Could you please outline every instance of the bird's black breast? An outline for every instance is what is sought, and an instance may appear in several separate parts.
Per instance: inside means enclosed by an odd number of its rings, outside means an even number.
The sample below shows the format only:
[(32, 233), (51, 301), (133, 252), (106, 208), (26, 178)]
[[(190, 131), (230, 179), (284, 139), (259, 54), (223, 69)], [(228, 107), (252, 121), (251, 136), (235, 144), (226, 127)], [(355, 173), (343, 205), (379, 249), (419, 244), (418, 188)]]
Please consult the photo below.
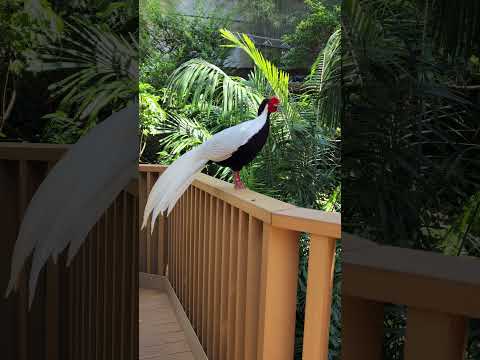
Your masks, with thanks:
[(261, 150), (265, 144), (268, 137), (269, 131), (269, 120), (268, 118), (264, 125), (260, 130), (260, 131), (250, 138), (245, 144), (241, 146), (232, 154), (230, 158), (216, 163), (222, 166), (229, 167), (234, 171), (240, 171), (243, 167), (251, 162)]

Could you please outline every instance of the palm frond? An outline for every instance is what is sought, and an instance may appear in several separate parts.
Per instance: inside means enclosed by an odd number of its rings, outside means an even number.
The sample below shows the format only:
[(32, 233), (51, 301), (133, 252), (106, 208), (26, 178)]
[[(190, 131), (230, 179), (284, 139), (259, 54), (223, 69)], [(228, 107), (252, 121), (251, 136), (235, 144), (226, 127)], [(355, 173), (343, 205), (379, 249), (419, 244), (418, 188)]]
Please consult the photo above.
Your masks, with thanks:
[(158, 134), (162, 136), (160, 143), (163, 147), (163, 151), (159, 154), (162, 162), (170, 163), (186, 151), (190, 150), (204, 142), (213, 134), (202, 124), (196, 120), (179, 114), (170, 113), (165, 120), (157, 125), (158, 130)]
[(477, 1), (460, 1), (438, 0), (433, 1), (421, 0), (416, 0), (420, 7), (426, 9), (424, 14), (426, 22), (431, 23), (431, 35), (436, 45), (441, 48), (446, 53), (453, 57), (460, 56), (465, 59), (480, 52), (480, 44), (478, 41), (478, 35), (480, 32), (480, 3)]
[(231, 77), (218, 67), (202, 59), (197, 58), (188, 61), (175, 70), (170, 78), (169, 84), (169, 88), (178, 94), (182, 102), (189, 100), (193, 105), (198, 106), (205, 104), (211, 105), (216, 104), (222, 104), (224, 114), (240, 109), (244, 109), (248, 112), (252, 112), (258, 105), (262, 98), (260, 94), (246, 85), (242, 78)]
[(335, 130), (340, 125), (342, 108), (341, 85), (341, 55), (340, 51), (341, 33), (340, 29), (334, 32), (329, 39), (323, 51), (318, 55), (317, 59), (312, 67), (311, 73), (305, 84), (306, 93), (312, 95), (316, 102), (317, 108), (317, 119), (322, 126)]
[(66, 37), (60, 45), (47, 45), (40, 53), (39, 58), (33, 61), (29, 69), (34, 72), (45, 71), (68, 71), (73, 73), (65, 78), (52, 84), (49, 88), (55, 97), (61, 98), (61, 108), (72, 109), (75, 113), (75, 118), (93, 123), (102, 109), (119, 101), (124, 105), (137, 91), (137, 80), (138, 76), (137, 61), (137, 51), (138, 45), (136, 39), (132, 36), (128, 39), (95, 25), (88, 24), (79, 19), (66, 24)]
[(220, 31), (222, 36), (231, 43), (224, 46), (229, 47), (234, 47), (242, 49), (250, 57), (269, 83), (275, 95), (277, 95), (284, 104), (288, 103), (288, 99), (289, 93), (288, 88), (289, 78), (289, 74), (284, 71), (277, 68), (273, 63), (266, 59), (263, 55), (255, 46), (254, 42), (245, 33), (237, 36), (229, 30), (223, 29)]

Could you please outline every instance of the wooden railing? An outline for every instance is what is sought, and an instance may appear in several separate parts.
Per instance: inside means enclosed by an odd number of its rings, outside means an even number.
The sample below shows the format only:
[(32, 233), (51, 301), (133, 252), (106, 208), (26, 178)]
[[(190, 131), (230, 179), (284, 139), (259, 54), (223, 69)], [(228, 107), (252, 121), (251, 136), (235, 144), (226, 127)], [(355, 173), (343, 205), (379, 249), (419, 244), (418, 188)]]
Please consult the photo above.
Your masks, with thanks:
[[(298, 244), (300, 232), (308, 232), (311, 236), (303, 356), (305, 360), (326, 360), (328, 356), (328, 345), (331, 299), (336, 240), (340, 237), (340, 215), (299, 208), (251, 191), (235, 191), (232, 185), (201, 173), (181, 198), (168, 218), (161, 218), (150, 237), (150, 228), (140, 234), (140, 271), (162, 275), (166, 274), (192, 325), (209, 360), (271, 360), (292, 360), (294, 351), (297, 279), (298, 265)], [(140, 211), (143, 211), (148, 193), (164, 168), (156, 165), (140, 165), (139, 193)]]
[(383, 246), (343, 233), (342, 240), (344, 253), (342, 267), (343, 272), (342, 293), (342, 360), (354, 360), (361, 359), (378, 360), (383, 359), (384, 327), (384, 303), (407, 305), (407, 317), (404, 356), (405, 360), (431, 359), (440, 360), (460, 360), (464, 358), (466, 347), (468, 318), (480, 318), (480, 261), (474, 258), (445, 256), (440, 254), (423, 251)]
[(19, 292), (5, 300), (3, 294), (7, 286), (13, 249), (23, 214), (35, 191), (53, 166), (67, 150), (67, 146), (36, 144), (22, 144), (0, 143), (0, 227), (1, 231), (0, 252), (0, 335), (1, 360), (78, 360), (109, 359), (136, 360), (138, 356), (138, 201), (135, 191), (130, 188), (120, 194), (90, 232), (86, 242), (70, 265), (66, 268), (66, 253), (62, 254), (57, 264), (50, 260), (45, 271), (41, 273), (35, 298), (30, 313), (27, 308), (29, 263), (21, 276)]

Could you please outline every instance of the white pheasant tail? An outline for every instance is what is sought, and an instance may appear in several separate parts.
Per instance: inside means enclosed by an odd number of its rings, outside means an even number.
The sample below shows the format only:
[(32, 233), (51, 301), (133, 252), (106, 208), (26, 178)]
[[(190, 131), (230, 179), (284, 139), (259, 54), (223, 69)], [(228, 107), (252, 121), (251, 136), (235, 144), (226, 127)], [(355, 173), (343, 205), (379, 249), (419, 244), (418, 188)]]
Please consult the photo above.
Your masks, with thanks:
[(229, 158), (239, 147), (243, 145), (264, 126), (267, 119), (268, 109), (267, 106), (257, 118), (247, 121), (226, 129), (214, 135), (202, 144), (186, 153), (171, 164), (155, 183), (148, 197), (144, 212), (142, 227), (144, 229), (151, 213), (151, 231), (153, 231), (155, 221), (159, 214), (165, 213), (170, 214), (179, 198), (193, 181), (197, 173), (202, 170), (208, 161), (222, 161)]
[(138, 172), (138, 127), (137, 123), (138, 105), (132, 105), (112, 115), (92, 129), (75, 144), (54, 167), (35, 193), (25, 213), (14, 249), (11, 265), (11, 275), (6, 296), (17, 287), (17, 280), (27, 258), (34, 251), (29, 283), (29, 307), (31, 306), (40, 272), (51, 255), (55, 262), (59, 254), (69, 245), (68, 265), (80, 248), (91, 228), (105, 210), (113, 201), (118, 194)]

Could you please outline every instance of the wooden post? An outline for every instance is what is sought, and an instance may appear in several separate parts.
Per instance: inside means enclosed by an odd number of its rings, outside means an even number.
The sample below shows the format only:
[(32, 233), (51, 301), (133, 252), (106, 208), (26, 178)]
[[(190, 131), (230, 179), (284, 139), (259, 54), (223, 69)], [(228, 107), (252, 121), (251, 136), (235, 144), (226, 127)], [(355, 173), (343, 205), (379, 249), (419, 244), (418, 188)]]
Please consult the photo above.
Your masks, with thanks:
[[(148, 190), (146, 180), (148, 175), (142, 171), (139, 175), (138, 187), (139, 201), (139, 208), (142, 212), (142, 216), (145, 208), (148, 195)], [(139, 272), (147, 272), (146, 261), (146, 251), (147, 235), (149, 230), (147, 226), (147, 228), (140, 232), (139, 237), (140, 241), (139, 242), (139, 250), (140, 254), (139, 265)], [(141, 221), (142, 223), (143, 219), (140, 215), (139, 220), (139, 226), (141, 226)]]
[(463, 360), (465, 351), (467, 336), (467, 319), (464, 317), (443, 313), (414, 308), (408, 308), (407, 324), (404, 360), (424, 359), (447, 360)]
[(306, 360), (328, 360), (328, 347), (332, 292), (335, 255), (335, 239), (323, 237), (312, 234), (310, 244), (307, 290), (305, 317), (303, 359)]
[[(18, 308), (17, 306), (18, 322), (17, 332), (18, 340), (17, 342), (18, 360), (27, 360), (29, 355), (28, 336), (28, 296), (27, 275), (25, 265), (19, 276), (18, 283)], [(18, 185), (18, 224), (20, 225), (29, 202), (29, 196), (28, 192), (29, 184), (29, 169), (27, 161), (19, 160), (18, 177), (19, 184)]]
[(58, 324), (59, 318), (59, 276), (58, 265), (53, 263), (53, 259), (50, 259), (47, 264), (46, 296), (46, 308), (45, 310), (46, 314), (45, 318), (47, 331), (46, 332), (46, 358), (53, 360), (57, 360), (59, 357), (58, 351), (59, 333), (59, 328)]
[(365, 299), (342, 294), (342, 349), (341, 360), (348, 360), (366, 359), (373, 360), (382, 360), (383, 341), (384, 331), (384, 304)]
[(263, 222), (250, 215), (248, 216), (247, 245), (245, 275), (246, 282), (245, 289), (244, 335), (244, 359), (256, 359), (258, 349), (259, 333), (258, 335), (259, 323), (259, 302), (262, 298), (261, 291), (262, 287), (261, 282), (262, 244), (263, 234), (264, 229)]
[(294, 352), (297, 282), (298, 266), (298, 232), (273, 227), (268, 224), (263, 224), (262, 264), (261, 273), (258, 342), (257, 360), (264, 360), (272, 359), (279, 360), (291, 360)]

